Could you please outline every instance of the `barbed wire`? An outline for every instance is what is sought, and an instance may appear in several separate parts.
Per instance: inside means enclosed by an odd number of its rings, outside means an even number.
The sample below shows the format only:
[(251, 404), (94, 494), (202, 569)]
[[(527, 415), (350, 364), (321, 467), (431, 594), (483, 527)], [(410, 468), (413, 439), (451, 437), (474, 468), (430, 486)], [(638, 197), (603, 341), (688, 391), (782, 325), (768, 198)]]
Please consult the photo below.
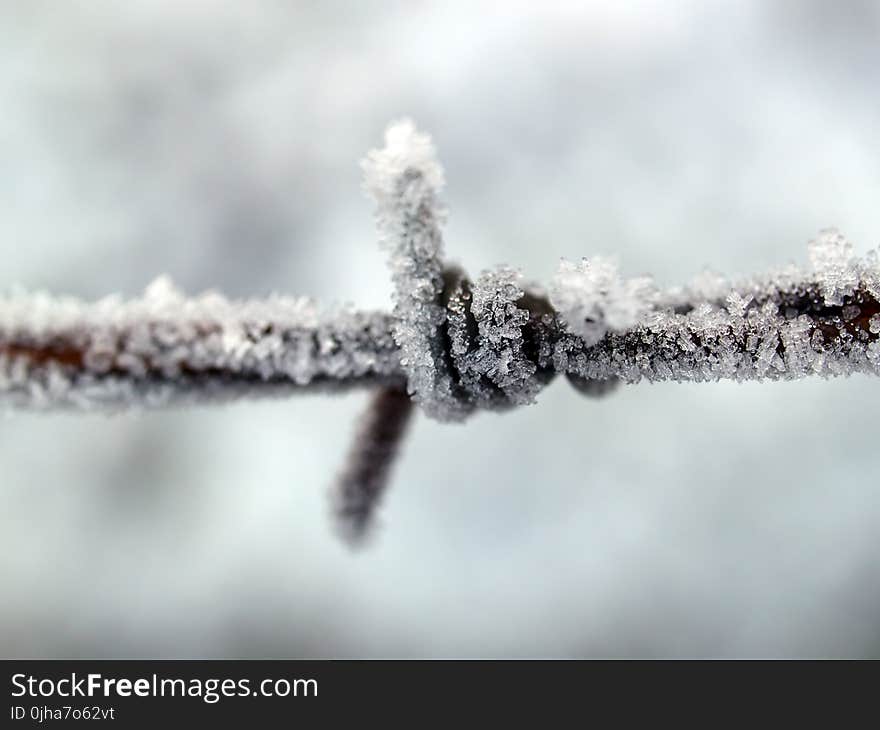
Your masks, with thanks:
[(337, 392), (355, 387), (377, 388), (348, 462), (333, 491), (334, 511), (343, 534), (356, 543), (367, 534), (415, 402), (430, 418), (459, 423), (478, 410), (501, 410), (534, 402), (538, 392), (558, 374), (564, 374), (579, 392), (592, 396), (608, 394), (616, 384), (655, 381), (773, 380), (880, 372), (880, 264), (876, 250), (861, 258), (837, 230), (824, 230), (809, 246), (810, 267), (791, 267), (734, 282), (706, 273), (685, 286), (661, 291), (649, 277), (622, 278), (614, 261), (600, 257), (563, 263), (548, 289), (525, 284), (519, 271), (505, 266), (470, 279), (461, 268), (445, 263), (442, 230), (447, 214), (439, 199), (445, 179), (430, 138), (406, 120), (388, 128), (383, 148), (370, 152), (363, 163), (366, 189), (375, 200), (380, 243), (388, 253), (394, 288), (393, 312), (360, 312), (347, 307), (324, 308), (305, 298), (275, 296), (259, 300), (230, 300), (215, 291), (189, 298), (161, 276), (137, 299), (108, 298), (94, 303), (15, 290), (0, 299), (0, 401), (15, 408), (97, 408), (108, 410), (176, 405), (301, 392)]

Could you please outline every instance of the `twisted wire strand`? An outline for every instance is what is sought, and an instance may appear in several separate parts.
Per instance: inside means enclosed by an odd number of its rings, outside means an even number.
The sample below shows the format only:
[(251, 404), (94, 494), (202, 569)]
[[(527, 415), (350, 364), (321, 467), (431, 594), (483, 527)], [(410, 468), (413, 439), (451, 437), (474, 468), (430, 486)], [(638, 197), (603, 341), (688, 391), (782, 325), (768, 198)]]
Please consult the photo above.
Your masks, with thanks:
[[(323, 392), (379, 385), (405, 386), (407, 376), (394, 335), (394, 316), (382, 313), (346, 312), (311, 321), (274, 317), (218, 317), (197, 306), (200, 315), (169, 318), (144, 312), (141, 299), (113, 307), (87, 304), (62, 320), (54, 316), (72, 305), (21, 297), (0, 302), (0, 397), (5, 405), (26, 408), (120, 408), (170, 405), (222, 398), (263, 393)], [(694, 302), (676, 311), (658, 311), (627, 331), (609, 331), (594, 345), (566, 328), (559, 313), (547, 308), (546, 300), (524, 292), (514, 307), (492, 309), (496, 329), (509, 328), (510, 339), (485, 331), (471, 309), (471, 284), (462, 276), (445, 291), (446, 320), (436, 333), (450, 382), (448, 393), (464, 402), (459, 410), (502, 408), (524, 402), (557, 372), (581, 381), (683, 381), (792, 379), (811, 375), (834, 376), (880, 372), (880, 299), (861, 282), (837, 304), (827, 305), (816, 281), (798, 281), (776, 290), (734, 289), (725, 299)], [(511, 375), (515, 356), (519, 356), (520, 375)], [(34, 315), (16, 319), (13, 310)], [(137, 312), (132, 318), (119, 312)]]

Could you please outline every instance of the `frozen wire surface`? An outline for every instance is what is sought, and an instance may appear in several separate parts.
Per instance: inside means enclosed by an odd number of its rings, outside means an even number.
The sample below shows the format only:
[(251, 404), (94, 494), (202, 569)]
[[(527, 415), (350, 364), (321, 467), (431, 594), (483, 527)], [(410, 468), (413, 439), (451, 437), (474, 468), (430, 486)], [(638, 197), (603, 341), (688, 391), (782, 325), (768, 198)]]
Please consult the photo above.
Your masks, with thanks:
[(112, 296), (92, 303), (40, 294), (14, 293), (0, 300), (0, 394), (8, 405), (38, 408), (65, 407), (118, 409), (217, 399), (224, 400), (260, 390), (281, 393), (309, 387), (342, 388), (354, 381), (378, 382), (401, 378), (397, 349), (390, 335), (390, 319), (384, 314), (355, 312), (343, 307), (324, 312), (306, 298), (278, 296), (260, 300), (233, 301), (213, 291), (189, 299), (165, 277), (160, 277), (138, 298), (127, 300)]
[[(875, 318), (880, 314), (878, 258), (875, 250), (862, 259), (840, 233), (830, 228), (809, 244), (810, 270), (794, 267), (732, 283), (720, 277), (702, 277), (688, 287), (661, 293), (647, 276), (624, 281), (606, 259), (584, 260), (577, 266), (564, 262), (551, 286), (549, 302), (523, 288), (520, 273), (508, 267), (484, 272), (471, 284), (463, 274), (445, 274), (436, 237), (408, 219), (398, 226), (405, 231), (391, 265), (398, 298), (392, 315), (340, 307), (325, 312), (306, 298), (277, 296), (261, 300), (232, 301), (213, 291), (188, 299), (162, 276), (139, 298), (126, 301), (112, 296), (88, 305), (73, 299), (15, 293), (0, 302), (0, 395), (8, 405), (40, 408), (97, 406), (116, 409), (228, 398), (254, 391), (284, 392), (283, 386), (330, 390), (406, 379), (410, 393), (428, 415), (442, 421), (458, 421), (475, 409), (530, 405), (554, 373), (566, 373), (581, 381), (693, 381), (790, 379), (880, 372), (880, 351)], [(381, 159), (391, 152), (375, 153), (371, 164), (388, 166), (393, 180), (399, 169), (416, 170), (430, 141), (405, 124), (387, 132), (394, 165)], [(401, 132), (420, 141), (412, 149), (396, 150), (393, 143)]]
[(646, 278), (623, 283), (612, 267), (586, 261), (576, 268), (564, 263), (550, 294), (562, 311), (563, 321), (576, 338), (563, 338), (554, 345), (552, 356), (555, 368), (587, 380), (619, 380), (629, 383), (664, 380), (689, 381), (795, 379), (817, 374), (825, 377), (880, 373), (880, 342), (870, 323), (880, 310), (880, 268), (876, 250), (861, 258), (854, 254), (852, 244), (835, 229), (827, 229), (808, 246), (812, 268), (805, 270), (792, 266), (777, 272), (729, 283), (717, 277), (708, 295), (691, 286), (690, 299), (678, 292), (657, 295)]

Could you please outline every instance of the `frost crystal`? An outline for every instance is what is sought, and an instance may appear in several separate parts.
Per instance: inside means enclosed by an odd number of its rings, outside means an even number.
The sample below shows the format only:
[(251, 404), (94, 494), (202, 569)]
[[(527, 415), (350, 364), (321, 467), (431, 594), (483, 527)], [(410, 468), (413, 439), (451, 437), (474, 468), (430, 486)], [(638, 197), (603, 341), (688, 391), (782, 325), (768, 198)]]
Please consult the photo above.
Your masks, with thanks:
[(687, 288), (687, 292), (688, 296), (691, 301), (705, 301), (720, 300), (726, 297), (730, 289), (730, 284), (727, 279), (716, 272), (709, 270), (704, 270), (692, 279)]
[(609, 331), (622, 331), (635, 325), (653, 306), (657, 292), (650, 277), (642, 277), (624, 280), (619, 275), (616, 263), (603, 257), (585, 258), (578, 264), (562, 260), (550, 289), (550, 300), (572, 332), (582, 337), (587, 345), (596, 344)]
[(865, 289), (876, 299), (880, 300), (880, 253), (877, 249), (873, 249), (866, 255), (862, 269), (863, 281)]
[(742, 319), (752, 298), (750, 294), (745, 296), (735, 291), (729, 294), (726, 299), (728, 312), (731, 318), (731, 322), (735, 322)]
[(538, 366), (525, 355), (523, 329), (530, 319), (530, 312), (516, 304), (525, 295), (520, 283), (521, 275), (512, 269), (502, 267), (499, 271), (484, 271), (474, 283), (470, 311), (477, 328), (475, 342), (466, 342), (464, 334), (458, 326), (454, 326), (453, 345), (457, 367), (463, 388), (481, 407), (496, 407), (531, 403), (541, 384), (536, 375)]
[(401, 350), (401, 363), (407, 375), (409, 391), (429, 415), (442, 420), (461, 420), (469, 410), (453, 393), (453, 381), (445, 360), (443, 328), (447, 313), (440, 303), (443, 286), (442, 244), (441, 227), (445, 219), (445, 212), (436, 198), (445, 181), (430, 136), (418, 132), (411, 121), (405, 120), (389, 127), (385, 135), (385, 147), (369, 153), (362, 164), (365, 175), (365, 187), (377, 204), (376, 218), (382, 246), (389, 251), (394, 291), (394, 338)]
[(809, 257), (826, 305), (840, 305), (844, 295), (852, 292), (859, 280), (859, 272), (853, 252), (853, 246), (835, 228), (821, 230), (819, 237), (809, 243)]

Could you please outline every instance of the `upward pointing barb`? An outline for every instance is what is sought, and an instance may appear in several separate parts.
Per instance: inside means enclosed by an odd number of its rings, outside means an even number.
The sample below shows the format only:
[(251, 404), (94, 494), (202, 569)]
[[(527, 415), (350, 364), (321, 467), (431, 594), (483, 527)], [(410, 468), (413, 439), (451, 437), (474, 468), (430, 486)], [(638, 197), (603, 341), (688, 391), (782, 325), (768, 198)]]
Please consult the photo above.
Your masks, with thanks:
[(445, 181), (430, 136), (418, 132), (410, 119), (390, 125), (385, 135), (385, 147), (369, 152), (362, 164), (365, 175), (365, 188), (377, 203), (376, 218), (381, 244), (388, 251), (394, 289), (394, 316), (393, 336), (401, 351), (401, 364), (407, 376), (409, 392), (429, 416), (444, 420), (462, 420), (471, 409), (455, 396), (452, 374), (446, 362), (444, 340), (445, 309), (440, 302), (443, 290), (442, 229), (446, 214), (437, 196)]
[(365, 187), (377, 203), (376, 217), (382, 246), (389, 251), (395, 300), (393, 335), (401, 351), (401, 365), (408, 378), (408, 391), (428, 415), (442, 421), (461, 421), (477, 407), (494, 409), (533, 402), (535, 393), (550, 379), (549, 369), (538, 365), (539, 339), (552, 329), (553, 317), (542, 320), (551, 308), (540, 296), (527, 297), (520, 285), (520, 273), (506, 267), (481, 274), (473, 284), (458, 269), (444, 268), (441, 229), (446, 213), (437, 198), (445, 180), (429, 136), (418, 132), (412, 122), (406, 119), (387, 128), (384, 148), (370, 152), (364, 161)]

